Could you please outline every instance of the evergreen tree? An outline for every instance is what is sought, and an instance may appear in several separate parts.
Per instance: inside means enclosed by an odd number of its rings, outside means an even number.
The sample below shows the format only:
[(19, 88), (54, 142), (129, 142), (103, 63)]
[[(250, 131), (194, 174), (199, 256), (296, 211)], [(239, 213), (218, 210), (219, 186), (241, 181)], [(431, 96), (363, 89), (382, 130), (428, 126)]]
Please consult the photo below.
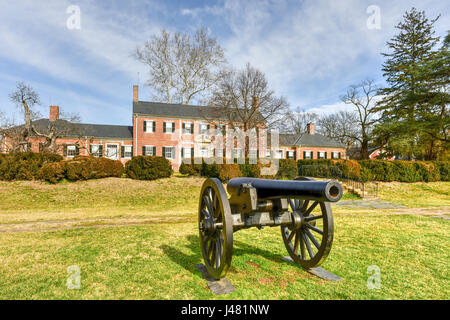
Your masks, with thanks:
[(376, 131), (379, 135), (377, 141), (386, 143), (386, 147), (395, 153), (411, 158), (424, 157), (424, 152), (417, 152), (423, 145), (423, 121), (427, 122), (427, 117), (435, 106), (435, 102), (430, 101), (430, 92), (436, 90), (436, 85), (429, 82), (430, 72), (434, 72), (436, 60), (440, 53), (433, 49), (439, 41), (439, 37), (434, 36), (433, 25), (439, 17), (429, 20), (424, 13), (413, 8), (404, 14), (404, 20), (395, 27), (400, 31), (386, 44), (391, 52), (382, 54), (387, 58), (382, 69), (388, 86), (380, 90), (379, 94), (385, 96), (378, 104), (376, 110), (382, 112), (381, 125)]

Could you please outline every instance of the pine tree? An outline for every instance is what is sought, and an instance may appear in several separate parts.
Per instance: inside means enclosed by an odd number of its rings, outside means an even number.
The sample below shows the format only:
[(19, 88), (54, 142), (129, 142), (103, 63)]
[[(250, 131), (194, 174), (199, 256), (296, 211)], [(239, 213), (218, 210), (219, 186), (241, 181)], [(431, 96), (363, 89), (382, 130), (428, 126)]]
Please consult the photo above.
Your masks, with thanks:
[[(397, 139), (404, 141), (410, 141), (410, 148), (398, 150), (394, 147), (397, 143), (390, 143), (394, 153), (399, 153), (410, 158), (417, 156), (417, 144), (420, 144), (422, 132), (418, 123), (419, 118), (429, 110), (430, 105), (423, 102), (425, 92), (430, 90), (428, 79), (424, 73), (424, 66), (429, 65), (436, 59), (438, 53), (434, 48), (439, 41), (439, 37), (434, 36), (433, 26), (439, 17), (429, 20), (424, 13), (414, 8), (404, 14), (403, 19), (396, 27), (400, 32), (386, 43), (391, 52), (382, 54), (387, 57), (382, 70), (388, 86), (378, 92), (385, 97), (377, 105), (377, 111), (382, 112), (381, 125), (394, 130), (396, 134), (387, 137), (388, 142)], [(378, 132), (386, 132), (383, 128), (379, 128)]]

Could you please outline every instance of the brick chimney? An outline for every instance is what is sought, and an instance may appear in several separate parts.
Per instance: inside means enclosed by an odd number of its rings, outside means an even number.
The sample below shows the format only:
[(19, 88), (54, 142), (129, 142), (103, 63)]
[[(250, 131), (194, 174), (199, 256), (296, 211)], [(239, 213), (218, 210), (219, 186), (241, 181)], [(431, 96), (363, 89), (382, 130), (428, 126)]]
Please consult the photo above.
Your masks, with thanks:
[(50, 106), (49, 109), (50, 107), (49, 119), (50, 121), (54, 121), (59, 120), (59, 115), (60, 111), (59, 110), (59, 106)]
[(313, 123), (308, 123), (307, 126), (307, 133), (311, 135), (314, 135), (315, 133), (315, 124)]
[(133, 102), (138, 102), (139, 100), (139, 89), (138, 85), (134, 85), (133, 88)]
[(253, 108), (258, 109), (259, 109), (259, 98), (255, 96), (253, 96), (252, 105)]

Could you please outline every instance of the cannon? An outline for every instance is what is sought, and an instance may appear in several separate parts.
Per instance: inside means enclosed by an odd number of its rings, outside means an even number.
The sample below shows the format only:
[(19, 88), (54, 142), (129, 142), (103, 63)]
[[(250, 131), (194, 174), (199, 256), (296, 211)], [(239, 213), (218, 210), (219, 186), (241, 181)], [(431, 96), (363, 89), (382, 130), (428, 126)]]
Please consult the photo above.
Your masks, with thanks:
[(254, 227), (260, 228), (281, 226), (281, 235), (287, 250), (292, 260), (307, 270), (318, 266), (324, 262), (331, 250), (334, 226), (330, 202), (338, 202), (342, 196), (342, 186), (336, 181), (316, 181), (312, 179), (300, 177), (293, 180), (271, 180), (251, 178), (236, 178), (229, 181), (227, 185), (228, 196), (222, 183), (217, 178), (210, 178), (205, 181), (201, 190), (198, 215), (201, 250), (207, 271), (215, 279), (224, 278), (231, 264), (233, 248), (233, 233), (243, 229)]

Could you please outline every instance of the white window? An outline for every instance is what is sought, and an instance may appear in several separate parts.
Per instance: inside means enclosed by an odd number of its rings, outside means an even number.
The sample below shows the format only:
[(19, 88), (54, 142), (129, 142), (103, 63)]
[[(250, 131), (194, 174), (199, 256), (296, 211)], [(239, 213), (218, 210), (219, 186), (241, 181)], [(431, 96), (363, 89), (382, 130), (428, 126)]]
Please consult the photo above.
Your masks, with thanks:
[(215, 149), (215, 156), (218, 157), (223, 157), (224, 155), (224, 150), (219, 148), (217, 149)]
[(173, 122), (164, 122), (164, 132), (167, 133), (173, 133), (175, 130), (175, 123)]
[(271, 157), (271, 150), (270, 149), (266, 149), (266, 157), (269, 158)]
[(218, 124), (215, 126), (216, 132), (215, 134), (218, 136), (223, 136), (225, 135), (226, 125), (224, 124)]
[(154, 133), (155, 131), (156, 124), (155, 121), (144, 121), (144, 131), (147, 133)]
[(313, 157), (313, 152), (311, 151), (304, 151), (304, 159), (312, 159)]
[(106, 157), (110, 159), (117, 160), (119, 157), (118, 149), (119, 149), (117, 144), (107, 144), (106, 147)]
[(143, 149), (143, 155), (146, 156), (156, 156), (156, 147), (154, 146), (144, 146)]
[(192, 149), (190, 148), (183, 148), (183, 158), (191, 158), (192, 156)]
[(340, 159), (340, 152), (338, 152), (334, 151), (333, 153), (332, 151), (332, 158), (335, 159)]
[(318, 159), (326, 159), (326, 152), (324, 151), (319, 151), (318, 154)]
[(175, 159), (175, 147), (163, 147), (163, 153), (165, 158), (170, 159)]
[(276, 153), (276, 159), (283, 159), (283, 150), (277, 150)]
[(208, 134), (209, 132), (208, 133), (209, 129), (209, 125), (207, 124), (200, 124), (199, 129), (199, 134), (204, 135)]
[(287, 159), (294, 159), (295, 161), (295, 151), (287, 151)]
[(241, 149), (233, 149), (233, 158), (242, 158), (243, 156), (243, 150)]
[(183, 123), (183, 134), (193, 134), (193, 123)]
[(91, 156), (97, 157), (101, 157), (102, 155), (102, 145), (96, 144), (91, 144), (91, 150), (90, 152)]
[(210, 157), (209, 156), (209, 148), (207, 147), (201, 147), (200, 151), (201, 157), (206, 158)]
[(126, 158), (131, 158), (132, 156), (132, 146), (124, 146), (124, 153), (123, 157)]
[(256, 159), (257, 157), (257, 150), (253, 149), (252, 149), (250, 150), (249, 151), (249, 158)]
[(67, 157), (73, 157), (77, 155), (77, 149), (75, 145), (70, 145), (68, 146), (67, 147)]

